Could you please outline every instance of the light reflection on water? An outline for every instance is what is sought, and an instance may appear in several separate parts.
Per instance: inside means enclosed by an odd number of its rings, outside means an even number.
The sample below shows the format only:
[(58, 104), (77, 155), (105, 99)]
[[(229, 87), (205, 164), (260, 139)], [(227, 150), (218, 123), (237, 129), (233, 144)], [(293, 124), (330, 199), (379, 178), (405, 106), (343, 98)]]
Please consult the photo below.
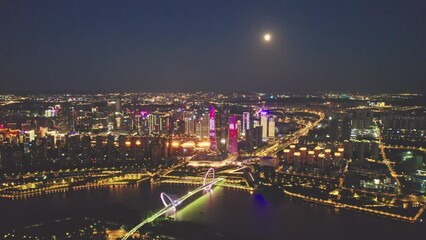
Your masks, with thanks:
[[(360, 214), (304, 202), (294, 199), (289, 199), (279, 195), (262, 192), (251, 194), (245, 191), (234, 190), (221, 187), (214, 187), (213, 191), (198, 194), (179, 207), (175, 215), (176, 220), (194, 222), (208, 226), (213, 229), (223, 233), (231, 233), (239, 238), (248, 239), (284, 239), (309, 239), (318, 238), (318, 236), (328, 236), (332, 239), (338, 239), (329, 236), (345, 236), (345, 239), (369, 239), (373, 236), (390, 239), (396, 239), (409, 237), (419, 233), (422, 226), (399, 222), (372, 216)], [(147, 212), (157, 210), (162, 208), (160, 197), (161, 192), (178, 196), (183, 195), (194, 188), (194, 186), (143, 183), (136, 185), (73, 191), (13, 201), (0, 199), (0, 229), (6, 229), (19, 224), (29, 225), (52, 219), (57, 219), (69, 216), (80, 216), (91, 215), (106, 220), (124, 221), (129, 224), (136, 224)]]

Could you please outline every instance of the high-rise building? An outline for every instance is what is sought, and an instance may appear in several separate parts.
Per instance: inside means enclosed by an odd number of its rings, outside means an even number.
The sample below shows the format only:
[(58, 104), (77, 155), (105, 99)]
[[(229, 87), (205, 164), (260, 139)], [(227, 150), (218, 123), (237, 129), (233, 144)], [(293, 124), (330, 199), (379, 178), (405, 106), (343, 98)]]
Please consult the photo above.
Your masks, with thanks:
[(159, 123), (159, 133), (162, 134), (169, 134), (171, 133), (170, 120), (170, 114), (166, 113), (162, 113), (160, 116)]
[(195, 117), (192, 111), (189, 111), (184, 113), (185, 130), (185, 134), (190, 135), (195, 135)]
[(120, 113), (121, 113), (122, 103), (121, 104), (121, 99), (119, 96), (116, 100), (115, 105), (115, 112)]
[(254, 128), (254, 144), (256, 147), (256, 148), (261, 146), (262, 144), (262, 127), (260, 126), (258, 126)]
[[(92, 151), (91, 146), (91, 137), (87, 135), (84, 135), (81, 139), (81, 145), (82, 157), (82, 161), (85, 163), (89, 163), (91, 159), (91, 155)], [(53, 137), (52, 138), (53, 140)]]
[(56, 110), (54, 108), (50, 107), (48, 108), (50, 109), (45, 110), (45, 117), (56, 117), (57, 115)]
[(121, 114), (116, 114), (115, 117), (115, 129), (121, 129), (122, 122), (122, 118)]
[(237, 120), (238, 137), (239, 139), (245, 134), (245, 130), (243, 130), (242, 125), (242, 124), (241, 120)]
[(168, 134), (170, 130), (170, 115), (167, 113), (160, 112), (156, 112), (154, 113), (150, 113), (148, 116), (148, 133), (149, 135), (156, 134)]
[(351, 119), (347, 116), (343, 118), (341, 132), (341, 137), (340, 135), (341, 141), (348, 140), (350, 139), (351, 133)]
[(156, 124), (156, 116), (152, 114), (149, 114), (148, 117), (148, 135), (150, 135), (154, 133), (156, 129), (155, 130)]
[(337, 141), (338, 137), (338, 118), (336, 117), (330, 117), (329, 121), (328, 122), (329, 138), (331, 142), (333, 142)]
[(237, 123), (236, 116), (233, 116), (229, 118), (228, 137), (228, 149), (230, 153), (234, 155), (238, 154), (238, 136)]
[(246, 143), (247, 141), (247, 146), (246, 150), (249, 152), (253, 151), (254, 149), (254, 128), (250, 128), (252, 129), (248, 129), (245, 131)]
[(216, 142), (216, 138), (215, 121), (215, 110), (213, 105), (210, 105), (210, 128), (209, 132), (210, 140), (210, 150), (214, 151), (217, 149)]
[(262, 141), (261, 137), (262, 133), (262, 129), (259, 125), (258, 127), (251, 128), (246, 130), (245, 132), (247, 145), (247, 151), (250, 152), (254, 150), (256, 148), (260, 146), (261, 146)]
[(254, 120), (253, 123), (253, 128), (260, 126), (260, 124), (258, 120)]
[(266, 111), (261, 111), (260, 114), (260, 124), (262, 128), (262, 141), (267, 141), (268, 133), (268, 115)]
[(248, 112), (243, 112), (242, 130), (242, 132), (245, 136), (245, 131), (248, 129), (250, 129), (250, 113)]
[(114, 121), (114, 128), (117, 129), (121, 129), (123, 115), (122, 117), (122, 108), (121, 110), (122, 105), (121, 103), (121, 99), (119, 96), (116, 100), (115, 104)]
[(359, 129), (366, 129), (370, 128), (371, 124), (373, 123), (373, 119), (372, 112), (369, 110), (358, 110), (352, 113), (352, 128)]
[(196, 127), (195, 133), (196, 131), (196, 136), (201, 139), (204, 139), (209, 137), (209, 114), (205, 113), (200, 117), (199, 116), (195, 129)]
[(273, 117), (272, 117), (268, 119), (268, 138), (273, 140), (275, 137), (275, 121)]

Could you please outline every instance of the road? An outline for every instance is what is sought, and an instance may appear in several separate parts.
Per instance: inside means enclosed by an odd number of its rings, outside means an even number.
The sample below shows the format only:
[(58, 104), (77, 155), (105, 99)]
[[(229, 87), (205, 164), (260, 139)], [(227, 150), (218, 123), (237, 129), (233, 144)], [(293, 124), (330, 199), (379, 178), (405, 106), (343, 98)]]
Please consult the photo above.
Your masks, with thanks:
[[(315, 114), (319, 115), (319, 119), (312, 123), (312, 122), (306, 123), (304, 127), (298, 130), (294, 133), (292, 135), (290, 138), (286, 139), (281, 139), (265, 149), (262, 150), (256, 153), (256, 156), (268, 156), (275, 155), (280, 151), (290, 146), (290, 145), (295, 143), (299, 138), (300, 137), (305, 135), (322, 121), (323, 121), (325, 116), (324, 113), (320, 112)], [(281, 142), (282, 140), (286, 142), (283, 143)]]

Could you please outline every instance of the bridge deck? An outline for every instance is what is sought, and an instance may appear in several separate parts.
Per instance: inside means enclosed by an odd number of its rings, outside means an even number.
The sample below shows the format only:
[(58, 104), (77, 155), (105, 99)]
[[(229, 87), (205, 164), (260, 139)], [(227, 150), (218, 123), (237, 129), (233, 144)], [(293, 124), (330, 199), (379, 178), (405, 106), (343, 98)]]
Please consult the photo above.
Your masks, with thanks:
[[(177, 206), (187, 199), (194, 195), (195, 194), (205, 189), (206, 185), (202, 185), (194, 190), (189, 192), (175, 201), (175, 206), (171, 203), (161, 209), (150, 217), (146, 219), (140, 223), (128, 232), (122, 239), (122, 240), (126, 240), (144, 225), (153, 221), (171, 210), (176, 206)], [(212, 183), (213, 185), (223, 180), (225, 178), (216, 178)]]

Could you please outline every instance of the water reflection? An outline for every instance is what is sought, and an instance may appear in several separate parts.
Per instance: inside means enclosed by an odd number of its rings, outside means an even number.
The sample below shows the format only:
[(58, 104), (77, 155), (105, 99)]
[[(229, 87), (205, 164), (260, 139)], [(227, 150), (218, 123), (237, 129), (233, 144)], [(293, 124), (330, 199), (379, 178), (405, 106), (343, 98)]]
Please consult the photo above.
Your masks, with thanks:
[[(358, 238), (369, 239), (373, 236), (390, 239), (414, 237), (425, 225), (416, 225), (345, 211), (292, 199), (286, 198), (281, 195), (269, 192), (257, 192), (252, 195), (247, 192), (218, 187), (214, 187), (213, 191), (196, 194), (179, 207), (177, 212), (172, 216), (179, 221), (188, 221), (207, 226), (224, 234), (228, 233), (238, 239), (312, 239), (321, 236), (329, 236), (329, 239), (340, 239), (332, 236), (345, 236), (345, 240)], [(171, 193), (177, 196), (181, 196), (192, 190), (195, 186), (158, 184), (151, 185), (147, 182), (137, 185), (79, 190), (12, 201), (0, 199), (0, 211), (3, 215), (0, 219), (0, 229), (9, 229), (17, 225), (28, 225), (66, 217), (81, 216), (93, 216), (103, 220), (121, 222), (131, 225), (135, 225), (147, 214), (163, 207), (160, 197), (161, 192)]]

